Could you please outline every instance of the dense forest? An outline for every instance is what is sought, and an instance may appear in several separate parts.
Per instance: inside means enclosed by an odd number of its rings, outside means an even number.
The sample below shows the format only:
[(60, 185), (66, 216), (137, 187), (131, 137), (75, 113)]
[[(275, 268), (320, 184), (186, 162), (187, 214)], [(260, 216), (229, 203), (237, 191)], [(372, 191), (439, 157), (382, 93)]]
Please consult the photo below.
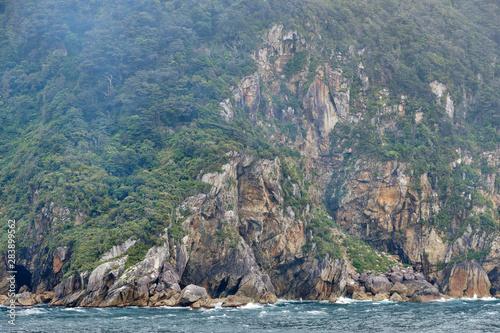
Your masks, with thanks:
[[(103, 253), (133, 236), (139, 241), (129, 252), (128, 267), (141, 260), (166, 227), (178, 243), (186, 234), (178, 208), (187, 197), (210, 191), (211, 185), (200, 180), (203, 174), (219, 171), (234, 151), (264, 158), (280, 157), (289, 183), (283, 183), (286, 204), (301, 212), (308, 204), (323, 208), (309, 223), (318, 256), (340, 256), (329, 228), (337, 226), (325, 214), (334, 216), (346, 189), (339, 185), (359, 159), (408, 162), (414, 176), (427, 174), (436, 181), (442, 209), (425, 223), (441, 228), (451, 240), (471, 224), (485, 230), (499, 230), (498, 209), (484, 193), (481, 175), (497, 173), (484, 153), (498, 151), (500, 140), (500, 7), (496, 0), (357, 0), (288, 0), (206, 1), (126, 0), (122, 1), (0, 0), (0, 219), (16, 219), (20, 235), (19, 250), (38, 247), (49, 253), (61, 245), (71, 248), (71, 260), (64, 265), (65, 277), (75, 272), (94, 269)], [(329, 135), (329, 157), (352, 148), (352, 153), (332, 176), (322, 200), (310, 194), (304, 176), (304, 155), (290, 142), (305, 133), (301, 124), (292, 124), (280, 111), (291, 107), (298, 112), (305, 110), (302, 97), (314, 80), (317, 67), (324, 63), (341, 68), (343, 77), (350, 83), (350, 113), (364, 113), (360, 122), (337, 124)], [(309, 74), (301, 91), (283, 90), (271, 100), (261, 99), (255, 118), (247, 106), (236, 107), (233, 122), (221, 119), (221, 100), (234, 100), (233, 91), (240, 81), (258, 70), (254, 52), (265, 45), (263, 36), (274, 24), (283, 24), (283, 31), (296, 31), (308, 44), (284, 66), (283, 81), (305, 71)], [(400, 102), (402, 94), (406, 99), (406, 112), (381, 132), (381, 107)], [(456, 106), (452, 120), (444, 112), (445, 96), (437, 101), (428, 83), (436, 81), (443, 83)], [(366, 247), (355, 238), (344, 241), (354, 259)], [(458, 151), (474, 159), (471, 165), (449, 166), (460, 157)], [(361, 61), (370, 83), (367, 89), (358, 75)], [(301, 198), (293, 197), (292, 181), (303, 185)], [(5, 250), (8, 225), (3, 223), (0, 244)], [(489, 207), (479, 214), (470, 214), (474, 206)], [(373, 268), (370, 263), (358, 262), (356, 268)], [(460, 215), (460, 223), (451, 228), (451, 219)], [(281, 141), (269, 139), (277, 133), (287, 138)], [(275, 110), (272, 119), (266, 116), (265, 109)], [(320, 176), (311, 176), (311, 189)], [(51, 214), (50, 223), (39, 222)], [(385, 88), (389, 92), (381, 97), (379, 92)], [(423, 120), (415, 122), (417, 112)]]

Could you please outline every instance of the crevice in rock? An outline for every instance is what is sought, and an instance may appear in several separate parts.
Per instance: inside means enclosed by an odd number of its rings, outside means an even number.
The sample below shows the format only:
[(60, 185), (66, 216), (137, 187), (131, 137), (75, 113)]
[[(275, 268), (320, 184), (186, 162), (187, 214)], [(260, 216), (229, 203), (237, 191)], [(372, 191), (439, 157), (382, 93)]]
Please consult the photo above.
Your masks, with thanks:
[(15, 267), (15, 271), (17, 271), (16, 276), (16, 293), (22, 288), (20, 287), (26, 286), (30, 292), (32, 288), (32, 284), (31, 282), (32, 278), (32, 274), (25, 267), (21, 265), (16, 265)]

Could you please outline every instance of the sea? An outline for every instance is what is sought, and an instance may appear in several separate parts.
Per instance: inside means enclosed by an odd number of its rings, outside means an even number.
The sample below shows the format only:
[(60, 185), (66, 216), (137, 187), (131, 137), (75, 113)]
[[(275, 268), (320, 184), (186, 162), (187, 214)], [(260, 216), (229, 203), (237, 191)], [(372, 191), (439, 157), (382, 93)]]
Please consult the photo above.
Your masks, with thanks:
[(117, 308), (73, 308), (38, 306), (22, 308), (16, 308), (15, 326), (8, 323), (8, 308), (0, 306), (0, 332), (169, 332), (350, 332), (500, 332), (500, 300), (492, 298), (483, 298), (440, 300), (427, 303), (405, 303), (362, 301), (340, 298), (337, 303), (281, 300), (274, 305), (249, 304), (240, 308), (223, 308), (217, 303), (215, 309), (193, 310), (189, 308), (171, 307), (141, 308), (137, 307)]

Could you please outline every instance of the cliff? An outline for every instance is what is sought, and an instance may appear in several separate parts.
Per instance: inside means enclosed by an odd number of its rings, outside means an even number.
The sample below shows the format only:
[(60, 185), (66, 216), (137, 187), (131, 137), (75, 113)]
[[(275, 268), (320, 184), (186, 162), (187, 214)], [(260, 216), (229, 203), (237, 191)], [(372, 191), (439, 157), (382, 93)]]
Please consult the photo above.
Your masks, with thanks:
[[(40, 303), (67, 306), (175, 306), (210, 307), (215, 299), (225, 299), (225, 306), (239, 306), (249, 302), (274, 303), (278, 298), (333, 301), (342, 296), (363, 299), (424, 302), (443, 297), (500, 297), (500, 231), (498, 213), (500, 198), (497, 178), (500, 162), (497, 128), (474, 123), (470, 116), (487, 119), (497, 100), (485, 82), (496, 85), (498, 74), (464, 74), (455, 68), (449, 73), (439, 66), (441, 57), (434, 52), (423, 68), (435, 67), (444, 72), (425, 75), (398, 58), (404, 51), (382, 54), (368, 39), (352, 31), (358, 43), (344, 37), (345, 48), (337, 45), (327, 15), (313, 7), (315, 14), (293, 24), (278, 24), (271, 19), (248, 46), (223, 28), (223, 17), (219, 27), (230, 44), (222, 52), (212, 45), (217, 39), (193, 23), (203, 18), (189, 19), (193, 26), (179, 28), (185, 39), (172, 41), (147, 57), (161, 69), (145, 68), (139, 57), (127, 58), (133, 75), (122, 68), (106, 67), (110, 74), (98, 79), (100, 91), (88, 101), (94, 103), (91, 111), (80, 101), (88, 95), (65, 95), (68, 104), (79, 98), (79, 108), (55, 107), (57, 98), (48, 87), (37, 95), (48, 123), (40, 125), (35, 137), (48, 149), (59, 144), (46, 142), (49, 131), (75, 137), (42, 161), (19, 145), (28, 168), (18, 165), (19, 174), (2, 169), (2, 182), (12, 190), (15, 178), (28, 189), (19, 196), (27, 208), (20, 225), (25, 237), (19, 249), (17, 301), (21, 305)], [(100, 55), (87, 53), (94, 63), (83, 63), (81, 76), (67, 87), (77, 89), (99, 65)], [(17, 103), (10, 82), (10, 71), (3, 78), (3, 96), (13, 105)], [(0, 270), (0, 294), (8, 291), (7, 269)], [(65, 87), (71, 77), (54, 79), (49, 85)], [(76, 134), (64, 127), (64, 122), (80, 126)], [(150, 16), (151, 26), (160, 26), (164, 20)], [(235, 64), (238, 53), (245, 54), (244, 62)], [(6, 267), (7, 255), (2, 252), (0, 266)], [(162, 28), (166, 36), (174, 35), (168, 26)], [(91, 115), (100, 106), (104, 111), (98, 116)], [(53, 56), (68, 57), (58, 50)], [(125, 60), (113, 53), (109, 57)], [(38, 177), (36, 170), (47, 171)]]

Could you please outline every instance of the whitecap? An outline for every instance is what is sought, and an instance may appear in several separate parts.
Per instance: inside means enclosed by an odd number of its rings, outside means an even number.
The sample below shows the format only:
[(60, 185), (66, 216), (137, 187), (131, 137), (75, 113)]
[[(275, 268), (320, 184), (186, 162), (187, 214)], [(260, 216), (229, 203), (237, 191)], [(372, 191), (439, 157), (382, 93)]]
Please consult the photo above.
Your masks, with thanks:
[(311, 311), (306, 311), (306, 313), (315, 315), (326, 314), (326, 312), (322, 311), (313, 310)]
[(472, 298), (468, 297), (461, 298), (458, 300), (467, 301), (497, 301), (499, 300), (494, 297), (477, 297), (477, 296), (475, 293), (474, 296)]
[(19, 315), (24, 316), (40, 314), (44, 314), (48, 312), (47, 311), (43, 309), (37, 308), (25, 308), (27, 309), (23, 309), (18, 312)]
[(268, 313), (266, 311), (262, 311), (259, 313), (259, 317), (262, 317), (266, 315)]
[(81, 307), (77, 307), (75, 308), (61, 308), (61, 311), (67, 311), (82, 312), (86, 312), (86, 309), (80, 308)]
[(213, 315), (209, 317), (208, 318), (208, 319), (212, 319), (219, 318), (227, 317), (227, 314), (223, 314), (221, 315)]
[(336, 302), (336, 303), (343, 304), (349, 304), (353, 303), (360, 302), (359, 300), (355, 300), (350, 298), (340, 297), (339, 297)]
[(239, 308), (241, 309), (260, 309), (264, 307), (262, 304), (249, 303), (245, 305), (241, 307)]

